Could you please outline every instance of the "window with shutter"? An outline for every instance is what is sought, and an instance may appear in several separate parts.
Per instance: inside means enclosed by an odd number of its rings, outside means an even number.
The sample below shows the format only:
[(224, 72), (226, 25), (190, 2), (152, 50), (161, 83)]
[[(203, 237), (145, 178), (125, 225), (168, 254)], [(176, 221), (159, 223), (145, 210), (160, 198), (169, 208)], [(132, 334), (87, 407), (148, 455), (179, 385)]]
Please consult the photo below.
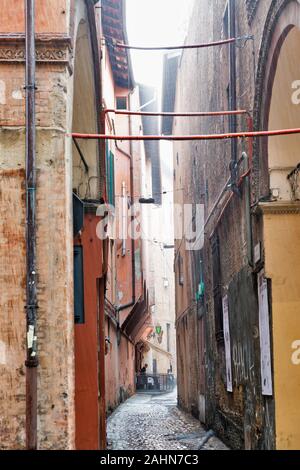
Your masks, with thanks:
[(119, 110), (126, 110), (127, 108), (127, 97), (125, 96), (126, 97), (121, 96), (116, 98), (116, 108)]
[(74, 246), (74, 318), (76, 324), (82, 324), (85, 322), (84, 313), (84, 283), (83, 260), (83, 246)]
[(114, 159), (114, 155), (109, 148), (108, 142), (106, 142), (106, 179), (107, 193), (108, 203), (113, 206), (115, 206), (115, 176)]

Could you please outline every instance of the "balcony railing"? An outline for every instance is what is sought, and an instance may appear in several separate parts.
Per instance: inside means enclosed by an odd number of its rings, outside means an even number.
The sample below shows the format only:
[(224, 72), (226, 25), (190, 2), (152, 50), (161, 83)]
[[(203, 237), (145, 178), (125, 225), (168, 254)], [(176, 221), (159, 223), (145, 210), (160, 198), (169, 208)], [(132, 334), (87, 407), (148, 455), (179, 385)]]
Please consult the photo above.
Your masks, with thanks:
[(173, 374), (144, 374), (136, 374), (136, 388), (137, 392), (153, 391), (154, 392), (166, 392), (171, 391), (176, 387), (176, 382), (175, 378)]

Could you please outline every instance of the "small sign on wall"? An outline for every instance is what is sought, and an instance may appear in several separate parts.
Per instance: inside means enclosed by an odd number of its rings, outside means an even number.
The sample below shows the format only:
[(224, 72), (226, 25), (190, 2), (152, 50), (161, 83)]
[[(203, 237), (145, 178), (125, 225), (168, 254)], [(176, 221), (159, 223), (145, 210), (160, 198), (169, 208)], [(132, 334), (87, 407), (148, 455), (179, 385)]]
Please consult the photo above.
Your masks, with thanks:
[(259, 263), (261, 260), (261, 244), (260, 242), (255, 246), (254, 253), (254, 260), (255, 264)]
[(228, 392), (233, 392), (232, 370), (231, 351), (230, 327), (229, 320), (229, 310), (228, 297), (227, 295), (222, 299), (223, 307), (223, 323), (224, 333), (225, 349), (226, 367), (227, 389)]
[(259, 322), (260, 340), (261, 362), (261, 372), (262, 390), (262, 394), (268, 396), (272, 396), (273, 394), (272, 374), (271, 359), (270, 330), (269, 321), (269, 313), (268, 290), (268, 283), (263, 270), (258, 274), (258, 290), (259, 312)]

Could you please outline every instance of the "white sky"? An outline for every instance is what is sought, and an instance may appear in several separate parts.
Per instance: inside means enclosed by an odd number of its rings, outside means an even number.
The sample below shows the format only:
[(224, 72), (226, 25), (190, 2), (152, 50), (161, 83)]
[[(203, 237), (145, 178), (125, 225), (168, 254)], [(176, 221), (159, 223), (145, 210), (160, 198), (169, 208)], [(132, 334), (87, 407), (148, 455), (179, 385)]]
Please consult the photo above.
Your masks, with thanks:
[[(159, 46), (183, 44), (186, 34), (188, 22), (192, 5), (195, 0), (127, 0), (127, 28), (129, 44), (141, 46)], [(131, 51), (134, 76), (137, 83), (155, 86), (159, 88), (161, 84), (162, 70), (162, 58), (165, 52)]]

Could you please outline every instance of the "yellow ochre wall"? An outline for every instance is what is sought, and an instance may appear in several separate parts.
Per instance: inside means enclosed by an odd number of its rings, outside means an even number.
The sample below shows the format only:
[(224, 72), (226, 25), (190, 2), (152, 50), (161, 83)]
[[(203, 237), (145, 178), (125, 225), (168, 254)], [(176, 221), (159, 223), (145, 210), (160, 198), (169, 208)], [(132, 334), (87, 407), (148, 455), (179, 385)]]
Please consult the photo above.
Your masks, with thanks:
[(289, 204), (295, 209), (287, 209), (287, 213), (283, 210), (278, 213), (268, 213), (264, 215), (264, 236), (266, 276), (272, 280), (272, 312), (273, 322), (272, 331), (273, 335), (274, 379), (276, 430), (276, 446), (278, 450), (293, 450), (300, 449), (300, 365), (293, 365), (292, 360), (293, 351), (292, 346), (293, 342), (300, 339), (300, 203)]

